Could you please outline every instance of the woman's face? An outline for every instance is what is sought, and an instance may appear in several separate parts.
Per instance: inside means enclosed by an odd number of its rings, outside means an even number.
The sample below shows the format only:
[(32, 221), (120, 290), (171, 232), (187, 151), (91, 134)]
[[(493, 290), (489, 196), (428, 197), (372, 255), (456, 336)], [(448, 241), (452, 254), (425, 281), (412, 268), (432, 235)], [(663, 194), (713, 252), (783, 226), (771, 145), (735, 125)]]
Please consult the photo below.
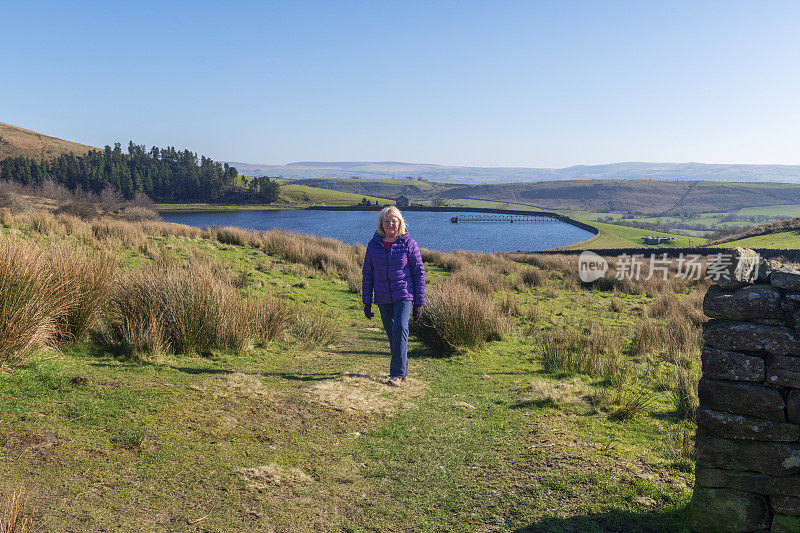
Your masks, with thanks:
[(399, 218), (393, 215), (389, 215), (383, 218), (382, 227), (386, 237), (391, 239), (397, 237), (397, 233), (400, 226), (400, 222)]

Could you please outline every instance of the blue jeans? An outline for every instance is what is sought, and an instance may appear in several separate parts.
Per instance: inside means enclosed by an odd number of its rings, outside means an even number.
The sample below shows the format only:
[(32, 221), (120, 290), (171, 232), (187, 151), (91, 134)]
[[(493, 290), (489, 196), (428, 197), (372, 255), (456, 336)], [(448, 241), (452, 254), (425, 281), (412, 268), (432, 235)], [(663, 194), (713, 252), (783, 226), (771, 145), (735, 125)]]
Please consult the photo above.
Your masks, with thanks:
[(407, 350), (409, 331), (409, 320), (413, 305), (411, 300), (401, 300), (390, 304), (378, 304), (384, 328), (389, 339), (391, 356), (390, 367), (390, 377), (407, 377), (408, 371)]

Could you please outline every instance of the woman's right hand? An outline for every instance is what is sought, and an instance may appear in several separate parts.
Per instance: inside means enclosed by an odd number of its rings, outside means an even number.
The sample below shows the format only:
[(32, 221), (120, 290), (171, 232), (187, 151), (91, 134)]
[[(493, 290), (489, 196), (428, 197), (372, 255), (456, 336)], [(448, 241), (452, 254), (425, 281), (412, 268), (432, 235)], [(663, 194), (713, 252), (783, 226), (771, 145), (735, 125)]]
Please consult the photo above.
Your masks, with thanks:
[(364, 304), (364, 314), (367, 319), (372, 319), (374, 315), (372, 311), (372, 308), (371, 304)]

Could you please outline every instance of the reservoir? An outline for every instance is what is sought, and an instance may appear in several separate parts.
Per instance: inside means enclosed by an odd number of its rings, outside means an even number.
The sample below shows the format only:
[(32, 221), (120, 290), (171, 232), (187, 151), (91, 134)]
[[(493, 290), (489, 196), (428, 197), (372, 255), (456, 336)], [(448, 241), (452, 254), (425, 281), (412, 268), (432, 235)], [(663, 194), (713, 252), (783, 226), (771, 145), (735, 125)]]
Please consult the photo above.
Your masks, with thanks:
[[(456, 212), (407, 211), (403, 213), (409, 233), (421, 247), (441, 251), (465, 250), (490, 253), (541, 250), (571, 244), (592, 237), (592, 233), (567, 223), (555, 220), (530, 222), (471, 222), (451, 223), (451, 217), (476, 214)], [(233, 226), (253, 230), (282, 229), (288, 231), (334, 238), (350, 244), (366, 244), (376, 231), (378, 211), (275, 210), (247, 210), (241, 211), (178, 213), (165, 213), (161, 215), (164, 221), (184, 224), (205, 229), (212, 226)]]

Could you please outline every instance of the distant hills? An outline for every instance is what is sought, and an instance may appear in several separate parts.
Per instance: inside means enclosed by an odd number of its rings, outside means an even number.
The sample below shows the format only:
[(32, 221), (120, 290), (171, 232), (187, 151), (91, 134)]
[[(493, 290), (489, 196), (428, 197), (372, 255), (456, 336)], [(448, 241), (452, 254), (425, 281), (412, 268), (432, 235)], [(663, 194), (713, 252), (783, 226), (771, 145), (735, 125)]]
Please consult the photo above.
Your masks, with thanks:
[(12, 157), (24, 156), (40, 161), (41, 159), (50, 160), (64, 154), (84, 155), (91, 150), (98, 150), (94, 147), (64, 140), (1, 122), (0, 123), (0, 160)]
[(678, 216), (708, 212), (727, 212), (749, 207), (789, 204), (800, 204), (800, 184), (740, 183), (702, 181), (612, 180), (576, 180), (483, 184), (431, 183), (407, 180), (328, 179), (317, 178), (296, 181), (299, 184), (357, 194), (393, 198), (403, 194), (415, 201), (427, 201), (437, 197), (447, 200), (466, 199), (521, 204), (545, 210), (567, 211), (576, 210), (595, 212), (621, 212)]
[(227, 162), (247, 175), (280, 177), (292, 179), (327, 178), (422, 178), (432, 181), (459, 183), (504, 183), (567, 180), (628, 180), (632, 179), (692, 181), (768, 182), (800, 183), (800, 165), (767, 165), (627, 162), (599, 165), (581, 165), (557, 169), (514, 167), (474, 167), (394, 162), (315, 162), (308, 161), (279, 165), (253, 164), (238, 162)]
[[(420, 178), (431, 181), (470, 184), (489, 184), (578, 180), (650, 180), (689, 181), (766, 182), (800, 183), (800, 165), (765, 165), (627, 162), (601, 165), (582, 165), (563, 168), (485, 167), (452, 166), (385, 161), (381, 162), (362, 162), (356, 161), (334, 162), (304, 161), (281, 165), (254, 164), (241, 162), (221, 161), (235, 167), (244, 175), (280, 177), (292, 179), (335, 178)], [(24, 156), (39, 160), (43, 158), (49, 160), (67, 153), (81, 155), (98, 148), (57, 138), (9, 124), (0, 122), (0, 161), (9, 157)]]

